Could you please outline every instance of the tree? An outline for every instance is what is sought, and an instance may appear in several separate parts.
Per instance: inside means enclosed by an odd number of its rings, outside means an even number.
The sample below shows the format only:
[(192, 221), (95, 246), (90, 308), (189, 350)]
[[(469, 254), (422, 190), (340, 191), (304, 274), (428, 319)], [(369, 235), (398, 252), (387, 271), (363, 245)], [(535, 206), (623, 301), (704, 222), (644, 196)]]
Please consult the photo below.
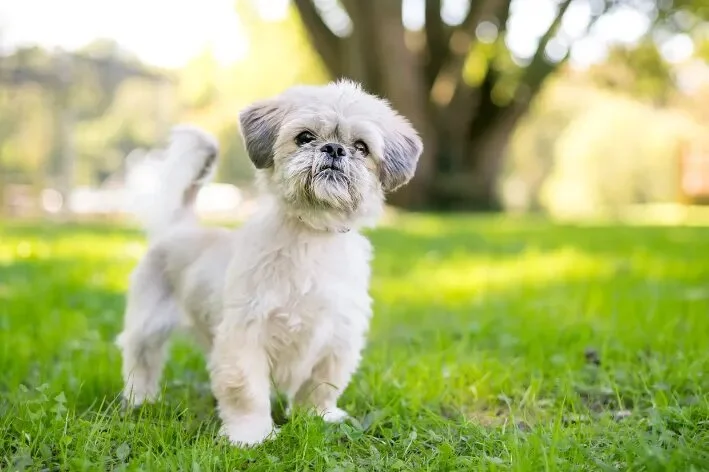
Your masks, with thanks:
[[(391, 197), (390, 202), (409, 208), (435, 207), (440, 208), (488, 209), (497, 207), (496, 182), (507, 142), (518, 120), (522, 117), (548, 77), (568, 60), (572, 44), (580, 37), (570, 37), (562, 27), (565, 16), (573, 6), (588, 6), (586, 34), (597, 20), (620, 6), (642, 9), (657, 21), (677, 23), (672, 13), (679, 8), (687, 8), (703, 14), (706, 0), (682, 0), (659, 2), (636, 0), (550, 0), (556, 12), (540, 33), (529, 57), (515, 57), (508, 47), (511, 10), (520, 5), (522, 0), (472, 0), (461, 21), (445, 21), (442, 0), (425, 0), (425, 25), (418, 31), (408, 31), (402, 22), (402, 0), (293, 0), (313, 44), (332, 78), (347, 77), (360, 81), (369, 91), (385, 97), (419, 129), (426, 147), (414, 180)], [(338, 16), (346, 19), (347, 28), (331, 28)]]
[[(84, 181), (105, 175), (108, 171), (106, 157), (118, 148), (124, 154), (137, 144), (141, 134), (132, 132), (136, 128), (144, 132), (148, 127), (135, 125), (136, 108), (143, 112), (155, 93), (155, 85), (163, 85), (169, 79), (165, 74), (151, 71), (134, 59), (122, 53), (113, 42), (100, 41), (88, 46), (84, 51), (51, 53), (38, 47), (22, 48), (0, 58), (0, 111), (11, 110), (7, 116), (12, 118), (10, 125), (0, 122), (0, 174), (11, 174), (12, 180), (41, 185), (55, 185), (66, 199), (78, 179)], [(144, 82), (151, 82), (152, 88), (134, 108), (132, 113), (123, 111), (123, 115), (117, 119), (111, 109), (122, 85), (134, 78), (139, 78)], [(0, 194), (6, 180), (0, 178)], [(135, 90), (127, 95), (136, 95)]]
[(639, 99), (663, 106), (667, 104), (675, 91), (676, 87), (671, 65), (664, 61), (655, 43), (649, 39), (631, 47), (625, 46), (612, 47), (605, 61), (592, 67), (588, 73), (591, 78), (605, 89), (616, 90)]

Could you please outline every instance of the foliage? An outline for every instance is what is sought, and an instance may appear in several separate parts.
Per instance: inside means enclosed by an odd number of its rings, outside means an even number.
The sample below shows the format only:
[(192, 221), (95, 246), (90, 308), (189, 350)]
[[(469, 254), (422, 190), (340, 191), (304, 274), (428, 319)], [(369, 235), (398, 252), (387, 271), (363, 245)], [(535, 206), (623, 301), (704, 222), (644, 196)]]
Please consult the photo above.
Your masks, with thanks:
[(612, 48), (607, 59), (603, 62), (592, 67), (589, 72), (590, 78), (604, 88), (636, 97), (641, 100), (652, 102), (658, 105), (666, 105), (676, 90), (676, 83), (672, 68), (662, 57), (656, 44), (648, 39), (639, 44), (631, 46), (618, 45)]
[(520, 122), (511, 138), (499, 187), (504, 206), (510, 210), (539, 211), (545, 209), (540, 199), (541, 190), (554, 167), (556, 143), (575, 119), (582, 113), (593, 106), (597, 99), (598, 91), (579, 84), (565, 77), (558, 77), (550, 80), (532, 105), (529, 112)]
[[(76, 122), (73, 135), (77, 156), (74, 182), (79, 185), (100, 185), (112, 172), (121, 172), (125, 156), (134, 149), (163, 144), (167, 128), (175, 122), (190, 122), (203, 126), (217, 135), (222, 143), (222, 158), (219, 179), (242, 185), (251, 180), (252, 167), (242, 149), (237, 127), (237, 111), (252, 100), (274, 94), (295, 83), (318, 83), (326, 80), (321, 64), (309, 45), (293, 7), (285, 18), (276, 23), (265, 23), (253, 10), (248, 2), (238, 2), (237, 9), (251, 43), (255, 45), (242, 60), (232, 64), (220, 64), (210, 50), (205, 50), (179, 71), (160, 71), (164, 81), (157, 83), (142, 76), (130, 77), (117, 81), (102, 68), (97, 68), (89, 62), (77, 62), (65, 106), (71, 110)], [(60, 56), (38, 48), (26, 48), (0, 59), (6, 68), (22, 66), (38, 72), (50, 82), (17, 86), (0, 82), (0, 172), (12, 182), (31, 183), (39, 187), (51, 185), (61, 170), (61, 156), (56, 139), (56, 96), (52, 93), (57, 72), (52, 68)], [(120, 65), (140, 71), (154, 72), (110, 41), (98, 40), (84, 47), (79, 53), (98, 59), (115, 57)]]
[(679, 228), (592, 226), (582, 227), (555, 226), (532, 219), (443, 217), (410, 215), (372, 233), (377, 255), (373, 266), (374, 323), (362, 366), (341, 402), (357, 420), (340, 426), (324, 426), (321, 421), (298, 415), (283, 426), (278, 439), (254, 450), (239, 451), (217, 441), (218, 426), (201, 353), (184, 339), (174, 345), (164, 384), (164, 402), (124, 416), (116, 399), (121, 387), (119, 354), (113, 343), (120, 326), (128, 274), (145, 247), (141, 235), (117, 227), (3, 225), (0, 229), (0, 454), (3, 470), (322, 470), (705, 470), (709, 464), (709, 355), (706, 348), (709, 266), (697, 255), (709, 252), (707, 228)]
[(554, 81), (539, 98), (530, 114), (520, 125), (511, 142), (506, 171), (501, 184), (501, 190), (508, 207), (520, 210), (542, 210), (556, 216), (612, 216), (632, 204), (677, 202), (680, 195), (679, 157), (683, 147), (702, 138), (702, 126), (688, 114), (681, 111), (656, 108), (636, 101), (626, 96), (601, 90), (582, 80), (567, 79)]
[(698, 126), (680, 114), (656, 110), (629, 100), (618, 97), (599, 101), (595, 106), (572, 124), (557, 143), (555, 169), (546, 184), (545, 197), (547, 209), (554, 214), (574, 213), (584, 215), (612, 214), (627, 205), (658, 202), (669, 203), (678, 201), (680, 193), (679, 159), (682, 146), (698, 135)]
[[(584, 86), (563, 67), (567, 58), (550, 58), (541, 42), (561, 38), (563, 26), (537, 24), (541, 41), (534, 57), (515, 57), (506, 45), (523, 1), (490, 0), (474, 2), (464, 18), (452, 19), (440, 13), (444, 2), (426, 1), (427, 21), (417, 30), (404, 30), (399, 13), (387, 10), (388, 26), (359, 19), (351, 32), (337, 30), (334, 40), (340, 46), (363, 40), (368, 47), (355, 52), (341, 50), (337, 60), (344, 70), (354, 66), (344, 59), (362, 56), (364, 70), (349, 75), (377, 73), (371, 83), (415, 121), (431, 154), (422, 158), (416, 174), (433, 176), (430, 188), (409, 187), (412, 194), (437, 200), (441, 207), (473, 209), (467, 198), (487, 198), (502, 185), (504, 192), (521, 194), (522, 206), (541, 210), (554, 205), (541, 202), (541, 190), (557, 162), (565, 162), (572, 158), (559, 156), (557, 142), (585, 108), (597, 106), (590, 97), (606, 102), (615, 96), (596, 95), (596, 89)], [(226, 65), (207, 49), (180, 70), (164, 74), (170, 80), (162, 86), (136, 76), (116, 82), (105, 69), (80, 63), (68, 97), (76, 122), (73, 134), (77, 157), (74, 184), (99, 185), (113, 172), (121, 171), (125, 155), (133, 149), (163, 143), (167, 126), (180, 120), (195, 123), (217, 134), (223, 147), (218, 179), (247, 187), (253, 169), (244, 151), (236, 125), (237, 111), (250, 101), (274, 94), (295, 83), (322, 83), (334, 74), (332, 67), (324, 57), (314, 28), (318, 21), (340, 8), (398, 8), (399, 1), (293, 2), (284, 18), (276, 22), (263, 20), (252, 5), (259, 0), (240, 0), (235, 7), (251, 47), (243, 60)], [(607, 59), (586, 73), (595, 85), (658, 106), (687, 110), (698, 122), (709, 122), (709, 88), (696, 85), (707, 72), (702, 59), (709, 49), (706, 33), (707, 7), (706, 0), (677, 0), (657, 3), (633, 0), (602, 2), (611, 10), (622, 4), (640, 9), (652, 7), (648, 14), (657, 18), (653, 28), (638, 44), (612, 47)], [(58, 100), (49, 88), (30, 83), (19, 87), (0, 86), (0, 200), (4, 194), (3, 183), (23, 183), (38, 189), (55, 184), (62, 170), (57, 120)], [(582, 168), (605, 162), (604, 156), (588, 154), (602, 147), (583, 134), (587, 132), (599, 139), (623, 139), (618, 133), (595, 126), (573, 124), (576, 145), (565, 138), (564, 148), (583, 161)], [(662, 39), (676, 33), (688, 34), (696, 47), (696, 71), (668, 64), (659, 52)], [(59, 57), (37, 48), (27, 48), (1, 59), (3, 67), (24, 65), (48, 74)], [(98, 39), (79, 52), (93, 58), (116, 57), (125, 67), (152, 71), (112, 42)], [(665, 159), (670, 151), (641, 149), (648, 152), (637, 164)], [(672, 148), (676, 132), (664, 134), (662, 149)], [(639, 132), (627, 122), (620, 127), (633, 135)], [(412, 81), (424, 81), (423, 88), (411, 87)], [(596, 20), (601, 18), (602, 9), (594, 9)], [(560, 15), (567, 2), (557, 2)], [(624, 110), (630, 106), (624, 101), (618, 105)], [(601, 107), (613, 114), (613, 106)], [(693, 82), (689, 93), (685, 82)]]
[[(31, 184), (39, 188), (55, 184), (63, 170), (60, 127), (70, 120), (77, 124), (71, 136), (77, 157), (74, 168), (77, 184), (100, 183), (105, 174), (119, 167), (124, 153), (133, 148), (155, 140), (156, 128), (149, 112), (158, 105), (153, 83), (136, 82), (127, 78), (126, 70), (136, 70), (140, 74), (150, 74), (129, 57), (124, 58), (122, 53), (102, 40), (72, 56), (71, 75), (62, 76), (60, 65), (65, 56), (35, 48), (21, 49), (2, 59), (4, 69), (15, 72), (6, 76), (11, 79), (0, 83), (0, 114), (10, 119), (0, 135), (0, 169), (14, 173), (10, 181)], [(112, 55), (98, 57), (92, 55), (108, 48)]]
[(53, 150), (51, 141), (54, 131), (51, 116), (46, 113), (46, 103), (50, 98), (46, 91), (36, 85), (30, 85), (11, 90), (0, 90), (0, 175), (0, 186), (4, 179), (27, 184), (37, 184), (41, 177), (39, 173)]

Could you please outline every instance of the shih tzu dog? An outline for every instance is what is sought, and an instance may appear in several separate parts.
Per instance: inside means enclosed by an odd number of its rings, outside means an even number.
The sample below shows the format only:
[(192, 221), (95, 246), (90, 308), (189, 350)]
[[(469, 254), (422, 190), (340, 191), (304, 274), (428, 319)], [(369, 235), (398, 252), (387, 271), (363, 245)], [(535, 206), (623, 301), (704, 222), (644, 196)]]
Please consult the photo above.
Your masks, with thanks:
[(371, 244), (358, 230), (375, 222), (383, 207), (384, 195), (411, 180), (423, 148), (420, 137), (407, 120), (391, 108), (387, 102), (362, 90), (358, 84), (343, 80), (323, 86), (299, 86), (245, 108), (239, 115), (241, 131), (262, 194), (257, 213), (237, 230), (200, 227), (193, 209), (197, 192), (213, 173), (218, 152), (217, 140), (202, 130), (184, 126), (174, 129), (160, 165), (160, 183), (150, 197), (142, 198), (140, 213), (148, 234), (149, 248), (131, 276), (123, 330), (116, 341), (122, 352), (125, 403), (134, 406), (157, 399), (168, 337), (177, 326), (186, 324), (206, 349), (212, 389), (216, 399), (224, 435), (235, 445), (252, 447), (276, 433), (271, 415), (271, 391), (284, 393), (291, 407), (311, 409), (331, 423), (348, 417), (336, 404), (358, 366), (372, 312), (369, 291)]

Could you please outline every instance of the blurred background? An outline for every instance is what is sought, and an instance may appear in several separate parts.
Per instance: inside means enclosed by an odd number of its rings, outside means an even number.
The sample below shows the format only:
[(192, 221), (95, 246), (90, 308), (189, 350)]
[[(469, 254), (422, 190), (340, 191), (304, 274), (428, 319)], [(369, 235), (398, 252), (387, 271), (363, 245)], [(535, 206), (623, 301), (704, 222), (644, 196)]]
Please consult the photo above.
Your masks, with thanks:
[(623, 218), (650, 209), (671, 216), (701, 210), (709, 195), (709, 0), (180, 0), (11, 0), (0, 3), (0, 212), (9, 218), (122, 218), (126, 210), (127, 164), (165, 141), (167, 130), (176, 122), (192, 122), (218, 135), (223, 151), (217, 182), (200, 194), (199, 209), (204, 215), (237, 217), (252, 210), (251, 165), (244, 153), (237, 129), (237, 113), (242, 106), (298, 83), (319, 84), (338, 77), (357, 79), (370, 91), (387, 98), (418, 127), (427, 145), (414, 181), (389, 199), (394, 206), (405, 209), (534, 212), (558, 218)]

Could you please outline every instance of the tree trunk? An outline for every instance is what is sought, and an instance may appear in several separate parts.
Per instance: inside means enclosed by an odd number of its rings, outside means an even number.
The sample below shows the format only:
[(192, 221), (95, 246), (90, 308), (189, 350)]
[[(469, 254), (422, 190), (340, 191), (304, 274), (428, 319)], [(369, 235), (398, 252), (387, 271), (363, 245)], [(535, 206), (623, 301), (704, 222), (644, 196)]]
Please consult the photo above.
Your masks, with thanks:
[[(384, 97), (417, 128), (424, 142), (424, 149), (413, 181), (388, 197), (391, 204), (411, 209), (459, 209), (474, 210), (499, 208), (496, 188), (507, 145), (516, 124), (547, 77), (566, 61), (568, 53), (559, 61), (549, 62), (544, 52), (558, 31), (564, 16), (574, 0), (560, 0), (553, 20), (539, 40), (530, 63), (519, 70), (519, 82), (508, 104), (501, 104), (493, 99), (497, 86), (506, 79), (496, 68), (496, 61), (488, 59), (482, 83), (473, 85), (463, 80), (466, 61), (476, 43), (476, 30), (483, 20), (497, 23), (500, 39), (504, 37), (513, 0), (478, 0), (470, 2), (470, 9), (461, 23), (453, 27), (446, 24), (441, 16), (442, 0), (425, 0), (425, 26), (423, 32), (406, 32), (402, 22), (402, 0), (339, 0), (354, 25), (350, 37), (336, 36), (324, 22), (314, 0), (294, 0), (311, 40), (333, 77), (348, 77), (361, 82), (369, 91)], [(616, 3), (605, 1), (602, 9), (589, 20), (586, 31)], [(417, 40), (406, 43), (415, 34)]]
[(533, 61), (524, 72), (523, 82), (518, 92), (529, 89), (529, 93), (519, 93), (509, 105), (499, 105), (493, 102), (493, 90), (501, 78), (491, 61), (483, 82), (475, 87), (465, 83), (463, 77), (465, 62), (475, 41), (475, 30), (480, 21), (494, 17), (504, 30), (509, 13), (511, 0), (482, 0), (471, 3), (471, 9), (460, 26), (453, 28), (446, 26), (440, 16), (441, 0), (426, 0), (426, 26), (418, 41), (408, 41), (413, 33), (405, 31), (402, 21), (402, 0), (340, 0), (354, 25), (349, 37), (337, 37), (324, 23), (313, 0), (294, 0), (313, 43), (333, 76), (350, 78), (361, 82), (367, 90), (389, 100), (395, 109), (410, 120), (424, 141), (424, 150), (412, 181), (387, 197), (390, 204), (409, 209), (459, 209), (474, 210), (499, 208), (496, 188), (507, 144), (515, 125), (543, 80), (555, 67), (544, 62), (543, 51), (572, 0), (565, 0), (561, 3), (557, 17), (549, 31), (543, 36)]
[(424, 152), (420, 159), (415, 176), (411, 182), (388, 196), (388, 203), (410, 209), (423, 208), (427, 203), (430, 185), (435, 172), (434, 165), (436, 154), (436, 132), (431, 122), (428, 106), (428, 89), (421, 74), (420, 55), (410, 49), (405, 42), (405, 30), (401, 20), (401, 0), (382, 0), (372, 1), (358, 0), (348, 3), (348, 11), (357, 26), (346, 44), (347, 59), (338, 75), (361, 81), (366, 90), (389, 100), (393, 107), (410, 121), (420, 134), (424, 143)]
[[(497, 184), (508, 142), (514, 129), (514, 122), (504, 121), (497, 123), (493, 123), (475, 138), (449, 147), (450, 152), (440, 157), (439, 162), (446, 162), (452, 164), (446, 169), (441, 169), (436, 174), (430, 198), (430, 205), (440, 210), (494, 211), (500, 208), (497, 192)], [(463, 161), (463, 166), (457, 165)]]

